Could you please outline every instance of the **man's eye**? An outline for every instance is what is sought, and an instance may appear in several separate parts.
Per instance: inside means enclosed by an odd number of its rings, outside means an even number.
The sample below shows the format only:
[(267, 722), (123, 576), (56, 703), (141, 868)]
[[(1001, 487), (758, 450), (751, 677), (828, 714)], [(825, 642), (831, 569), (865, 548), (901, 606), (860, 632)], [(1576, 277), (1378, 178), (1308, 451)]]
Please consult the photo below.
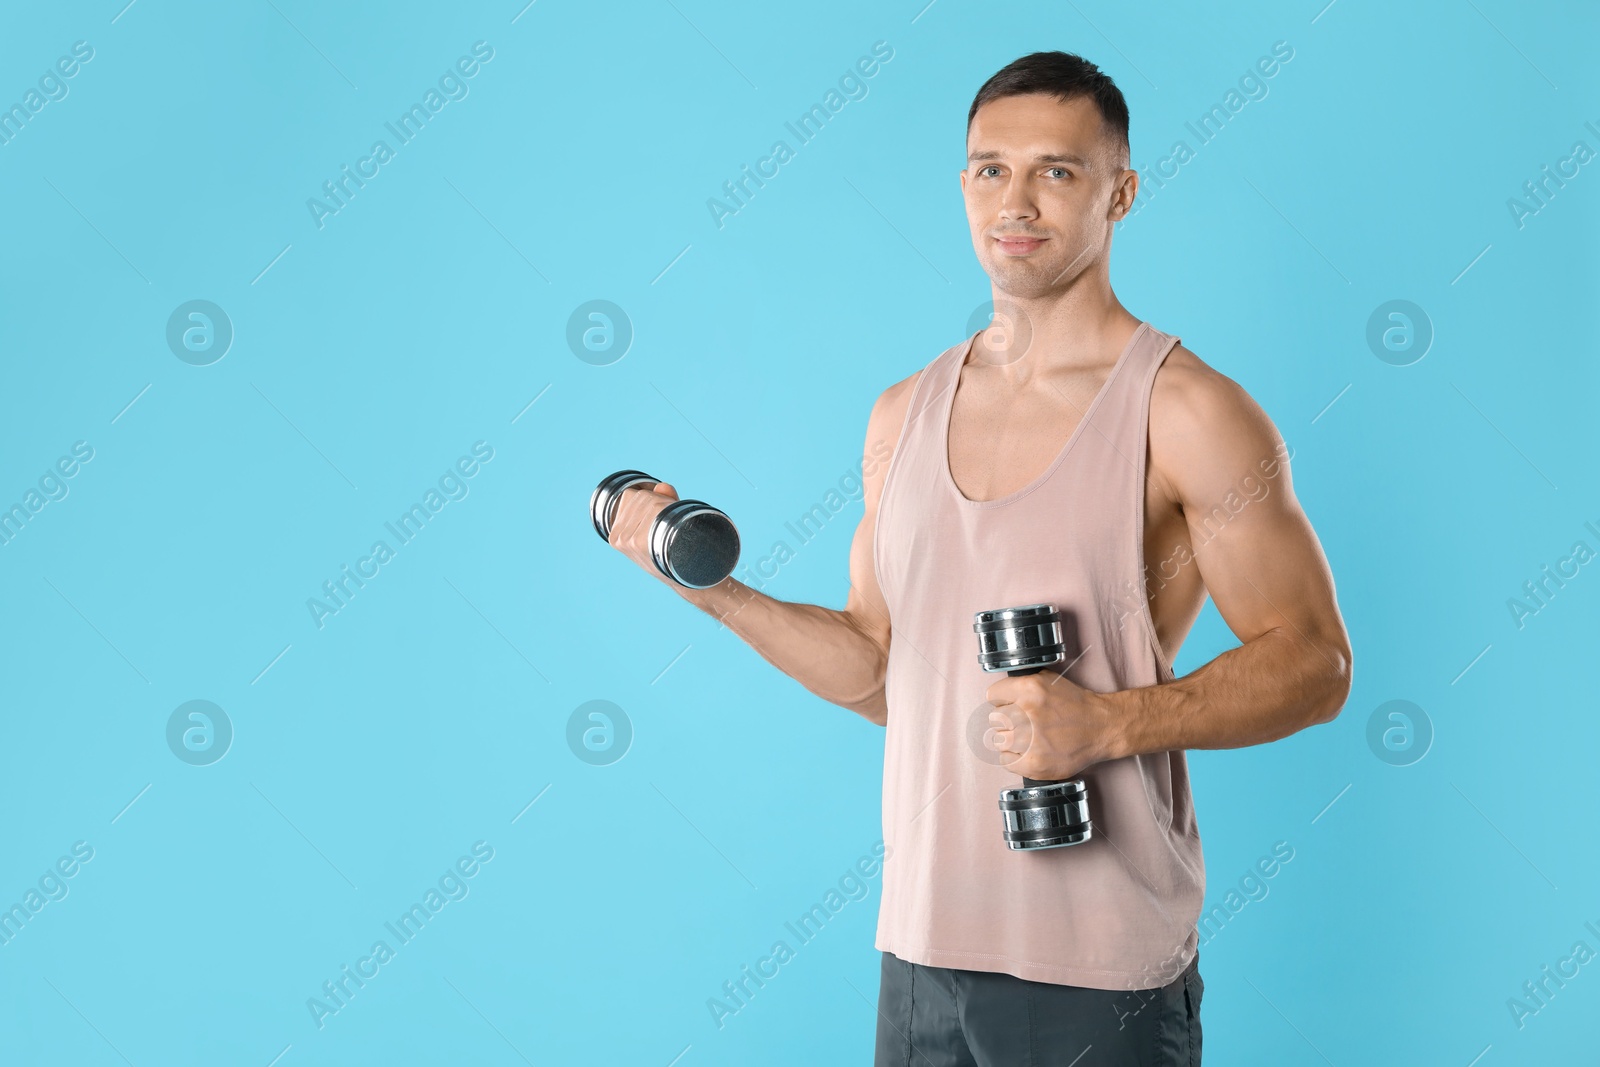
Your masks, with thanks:
[(1063, 167), (1053, 167), (1048, 169), (1053, 173), (1058, 172), (1060, 176), (1064, 177), (1068, 175), (1068, 172)]
[(989, 165), (981, 168), (979, 172), (980, 176), (989, 176), (986, 172), (992, 171), (996, 171), (999, 169), (994, 165)]

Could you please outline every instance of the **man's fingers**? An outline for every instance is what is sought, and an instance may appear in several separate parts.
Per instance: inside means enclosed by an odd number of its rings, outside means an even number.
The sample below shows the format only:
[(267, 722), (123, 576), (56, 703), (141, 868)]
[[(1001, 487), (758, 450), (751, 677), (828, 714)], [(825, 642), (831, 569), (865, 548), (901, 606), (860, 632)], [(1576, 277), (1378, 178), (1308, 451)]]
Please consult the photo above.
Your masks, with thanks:
[(1013, 694), (1015, 687), (1009, 684), (1012, 680), (1008, 678), (995, 681), (986, 692), (986, 698), (988, 702), (997, 706), (1011, 705), (1015, 702)]
[(1015, 717), (1007, 713), (996, 710), (991, 712), (989, 717), (991, 725), (987, 733), (986, 740), (994, 752), (1020, 755), (1026, 753), (1031, 735), (1031, 723), (1025, 716)]
[(611, 526), (613, 547), (622, 548), (632, 543), (634, 534), (640, 523), (639, 513), (634, 501), (630, 499), (629, 491), (625, 490), (620, 498)]
[(648, 493), (643, 486), (628, 486), (620, 494), (612, 526), (613, 546), (618, 547), (633, 543), (640, 530), (652, 523), (656, 515), (678, 497), (669, 483), (657, 483)]
[(1031, 695), (1040, 692), (1048, 684), (1037, 675), (1026, 675), (1014, 677), (1007, 676), (992, 683), (986, 692), (986, 697), (989, 702), (998, 706), (1015, 704), (1025, 698), (1031, 699)]

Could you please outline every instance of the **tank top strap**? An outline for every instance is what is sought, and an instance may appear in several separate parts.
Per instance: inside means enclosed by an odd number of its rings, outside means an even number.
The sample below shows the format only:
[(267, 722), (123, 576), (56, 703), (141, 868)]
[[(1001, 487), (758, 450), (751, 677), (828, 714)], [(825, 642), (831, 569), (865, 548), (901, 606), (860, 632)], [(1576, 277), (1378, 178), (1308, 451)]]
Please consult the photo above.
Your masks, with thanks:
[(1178, 337), (1161, 332), (1143, 321), (1130, 342), (1130, 347), (1113, 370), (1088, 414), (1097, 443), (1091, 450), (1098, 451), (1109, 448), (1114, 455), (1105, 457), (1125, 473), (1138, 476), (1136, 484), (1142, 492), (1150, 399), (1154, 378), (1162, 362), (1179, 341)]
[(947, 399), (958, 384), (961, 370), (972, 347), (983, 331), (979, 330), (964, 340), (950, 347), (928, 366), (918, 383), (919, 405), (931, 420), (937, 421), (937, 415), (948, 409)]

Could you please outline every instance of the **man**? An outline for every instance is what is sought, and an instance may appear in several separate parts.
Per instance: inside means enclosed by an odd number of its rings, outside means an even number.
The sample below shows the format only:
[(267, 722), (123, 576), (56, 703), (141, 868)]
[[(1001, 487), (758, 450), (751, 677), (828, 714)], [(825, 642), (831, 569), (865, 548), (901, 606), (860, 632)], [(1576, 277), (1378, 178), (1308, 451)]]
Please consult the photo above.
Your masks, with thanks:
[[(1140, 179), (1129, 167), (1128, 112), (1121, 91), (1090, 62), (1058, 51), (1017, 59), (983, 84), (969, 111), (966, 167), (959, 176), (975, 251), (992, 283), (996, 322), (881, 393), (867, 422), (863, 517), (850, 550), (850, 591), (844, 610), (780, 602), (730, 578), (709, 590), (676, 589), (812, 692), (886, 727), (883, 814), (887, 855), (876, 947), (883, 951), (875, 1063), (883, 1065), (1199, 1065), (1198, 934), (1205, 875), (1184, 750), (1265, 744), (1336, 716), (1351, 688), (1351, 651), (1324, 554), (1292, 491), (1284, 443), (1269, 418), (1241, 387), (1119, 304), (1108, 281), (1113, 227), (1132, 207)], [(996, 798), (1019, 778), (1085, 781), (1094, 833), (1075, 846), (1012, 852), (1003, 842)], [(984, 673), (978, 664), (974, 612), (1041, 603), (1061, 607), (1071, 662), (1026, 677)], [(623, 494), (610, 540), (649, 573), (648, 524), (677, 493), (666, 484)], [(1178, 680), (1170, 666), (1208, 594), (1241, 644)]]

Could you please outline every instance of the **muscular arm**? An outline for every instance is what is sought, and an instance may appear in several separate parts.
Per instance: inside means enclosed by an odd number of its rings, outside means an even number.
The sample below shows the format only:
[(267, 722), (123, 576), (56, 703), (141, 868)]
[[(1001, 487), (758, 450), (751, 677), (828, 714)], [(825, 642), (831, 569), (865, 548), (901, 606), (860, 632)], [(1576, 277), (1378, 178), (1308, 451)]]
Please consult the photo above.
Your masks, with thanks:
[[(820, 698), (846, 708), (881, 726), (886, 723), (885, 680), (890, 631), (887, 607), (877, 583), (873, 557), (873, 532), (887, 467), (905, 415), (914, 376), (888, 388), (878, 399), (869, 418), (862, 467), (864, 514), (855, 531), (848, 556), (849, 592), (843, 610), (777, 600), (731, 577), (704, 591), (671, 585), (684, 598), (722, 622), (766, 660)], [(647, 493), (632, 489), (625, 494), (615, 526), (622, 526), (626, 514), (629, 531), (614, 535), (632, 542), (624, 551), (651, 570), (645, 536), (651, 518), (675, 496), (660, 497), (660, 503), (641, 500)]]
[(1317, 537), (1294, 495), (1283, 442), (1267, 415), (1235, 382), (1208, 369), (1202, 374), (1181, 374), (1158, 412), (1153, 402), (1150, 443), (1152, 480), (1164, 485), (1182, 507), (1194, 556), (1182, 565), (1196, 565), (1221, 616), (1242, 644), (1171, 683), (1101, 695), (1120, 728), (1111, 748), (1114, 756), (1184, 749), (1232, 748), (1269, 742), (1336, 717), (1351, 687), (1352, 648), (1336, 602), (1333, 578)]

